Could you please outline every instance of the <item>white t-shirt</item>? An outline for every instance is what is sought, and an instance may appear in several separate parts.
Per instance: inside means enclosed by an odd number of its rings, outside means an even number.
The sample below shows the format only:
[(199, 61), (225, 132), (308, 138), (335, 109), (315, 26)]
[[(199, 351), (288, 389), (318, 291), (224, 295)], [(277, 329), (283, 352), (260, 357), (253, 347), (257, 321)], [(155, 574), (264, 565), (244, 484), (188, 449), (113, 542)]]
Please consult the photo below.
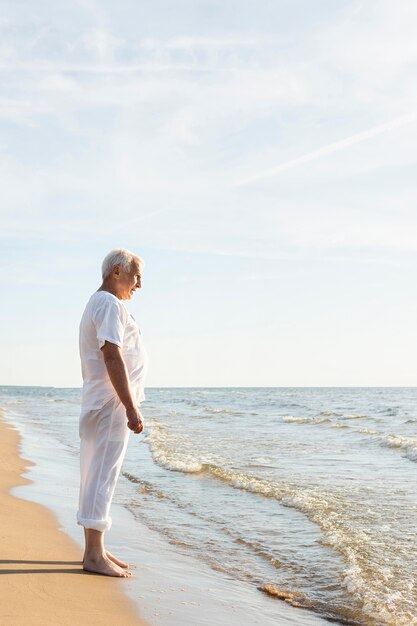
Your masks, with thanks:
[(111, 399), (117, 395), (108, 375), (101, 348), (106, 340), (120, 347), (127, 369), (131, 388), (138, 406), (145, 399), (144, 385), (148, 361), (148, 357), (142, 339), (140, 331), (133, 317), (128, 311), (123, 302), (107, 291), (97, 291), (90, 298), (87, 304), (80, 323), (79, 334), (79, 345), (83, 380), (82, 403), (82, 412), (95, 409), (99, 409)]

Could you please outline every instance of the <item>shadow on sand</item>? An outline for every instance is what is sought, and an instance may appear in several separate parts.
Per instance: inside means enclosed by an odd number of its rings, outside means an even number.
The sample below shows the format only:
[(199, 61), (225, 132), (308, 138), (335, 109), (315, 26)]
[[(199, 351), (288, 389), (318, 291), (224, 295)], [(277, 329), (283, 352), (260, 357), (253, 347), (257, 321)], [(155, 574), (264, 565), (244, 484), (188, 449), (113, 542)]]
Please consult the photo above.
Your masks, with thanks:
[(42, 574), (53, 573), (76, 574), (81, 574), (85, 575), (90, 573), (83, 570), (81, 561), (54, 561), (30, 560), (0, 559), (0, 565), (38, 565), (42, 566), (49, 565), (74, 566), (79, 566), (77, 569), (66, 567), (47, 568), (43, 567), (37, 568), (27, 568), (21, 569), (0, 567), (0, 574)]

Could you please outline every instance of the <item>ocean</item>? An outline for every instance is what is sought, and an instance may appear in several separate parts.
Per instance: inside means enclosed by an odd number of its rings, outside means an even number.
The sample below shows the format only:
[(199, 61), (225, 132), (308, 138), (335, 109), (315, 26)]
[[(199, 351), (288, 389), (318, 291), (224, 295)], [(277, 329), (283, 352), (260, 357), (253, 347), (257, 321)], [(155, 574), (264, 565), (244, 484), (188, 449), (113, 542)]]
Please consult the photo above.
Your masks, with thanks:
[[(113, 503), (129, 514), (131, 529), (145, 527), (170, 546), (177, 556), (198, 564), (215, 579), (226, 580), (256, 597), (259, 625), (274, 624), (284, 604), (298, 607), (299, 624), (326, 622), (363, 625), (417, 625), (417, 388), (149, 388), (141, 408), (146, 420), (143, 434), (132, 435)], [(52, 503), (66, 489), (67, 512), (73, 509), (74, 523), (77, 504), (78, 421), (81, 389), (34, 387), (0, 387), (0, 405), (26, 441), (24, 453), (39, 466), (38, 484), (43, 481)], [(215, 624), (233, 626), (229, 619), (218, 615)], [(169, 625), (168, 612), (153, 622)], [(303, 621), (303, 615), (316, 616), (324, 621)], [(196, 618), (189, 613), (188, 624), (201, 624)]]

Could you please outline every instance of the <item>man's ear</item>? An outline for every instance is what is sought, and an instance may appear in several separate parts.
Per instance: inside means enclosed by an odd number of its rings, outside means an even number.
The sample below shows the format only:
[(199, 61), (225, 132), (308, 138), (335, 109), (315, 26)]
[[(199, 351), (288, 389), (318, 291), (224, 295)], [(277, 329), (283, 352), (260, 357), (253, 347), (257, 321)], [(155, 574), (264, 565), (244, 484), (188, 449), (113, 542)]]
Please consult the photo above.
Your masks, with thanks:
[(119, 265), (115, 265), (113, 269), (113, 275), (115, 278), (119, 278), (120, 274), (120, 267)]

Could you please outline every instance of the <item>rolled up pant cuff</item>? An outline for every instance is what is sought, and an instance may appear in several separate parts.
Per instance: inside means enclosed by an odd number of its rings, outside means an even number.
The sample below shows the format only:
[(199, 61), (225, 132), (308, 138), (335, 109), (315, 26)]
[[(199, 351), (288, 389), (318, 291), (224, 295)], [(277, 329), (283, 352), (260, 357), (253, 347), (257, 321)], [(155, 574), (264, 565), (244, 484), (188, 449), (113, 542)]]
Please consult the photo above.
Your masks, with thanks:
[(97, 530), (102, 532), (107, 531), (111, 528), (112, 522), (111, 517), (106, 520), (99, 520), (84, 518), (77, 514), (77, 523), (87, 529), (92, 529)]

